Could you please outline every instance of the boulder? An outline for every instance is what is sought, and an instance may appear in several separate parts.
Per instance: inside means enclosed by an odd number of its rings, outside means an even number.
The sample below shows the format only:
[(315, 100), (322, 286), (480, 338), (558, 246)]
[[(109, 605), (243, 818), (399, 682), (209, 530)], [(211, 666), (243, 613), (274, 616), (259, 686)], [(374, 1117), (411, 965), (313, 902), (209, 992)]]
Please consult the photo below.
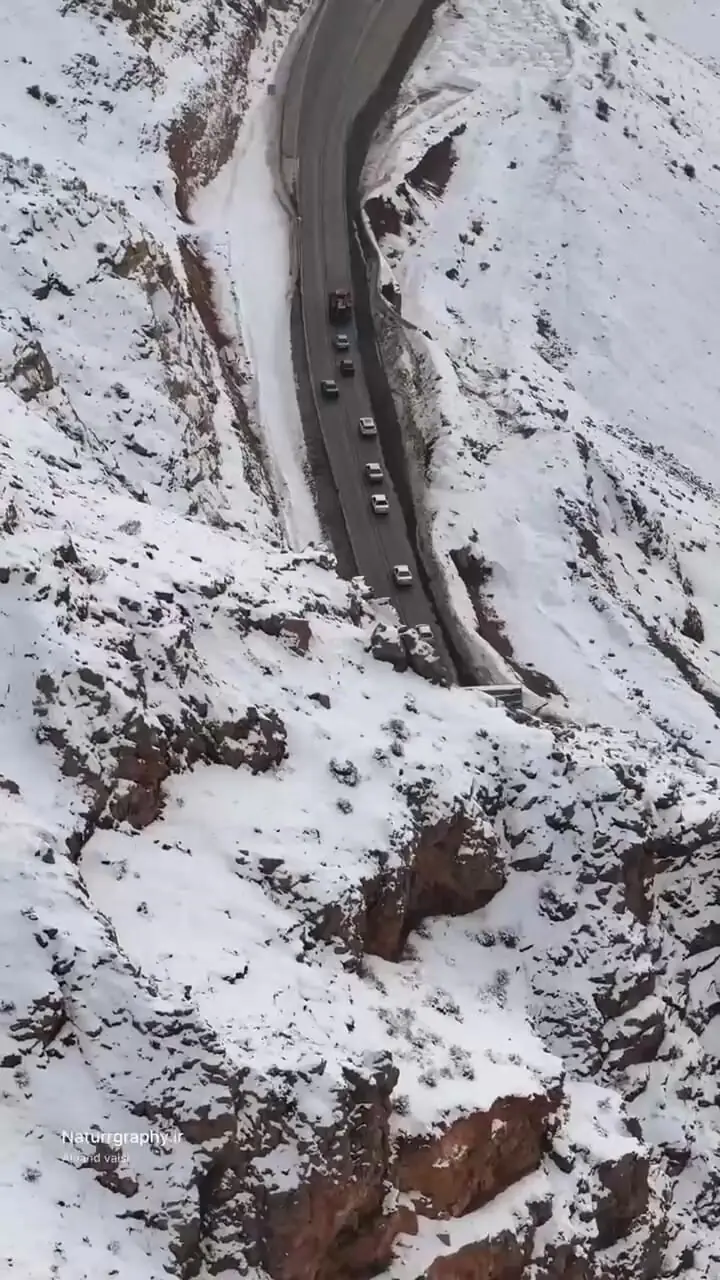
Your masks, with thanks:
[(17, 353), (15, 363), (8, 379), (10, 384), (24, 402), (29, 402), (50, 391), (56, 384), (55, 375), (42, 345), (36, 340), (31, 340)]
[(399, 629), (379, 621), (373, 630), (370, 639), (369, 649), (372, 655), (376, 660), (387, 663), (393, 666), (395, 670), (402, 672), (408, 669), (408, 656)]
[(393, 1179), (399, 1189), (418, 1198), (420, 1210), (429, 1217), (459, 1217), (481, 1206), (539, 1166), (557, 1121), (557, 1112), (561, 1098), (558, 1090), (545, 1094), (499, 1098), (488, 1111), (479, 1111), (455, 1121), (440, 1134), (399, 1140)]
[(312, 639), (312, 629), (307, 619), (296, 617), (284, 617), (281, 622), (280, 629), (280, 635), (288, 644), (293, 651), (304, 656), (309, 651)]
[(401, 628), (400, 635), (407, 654), (409, 666), (417, 674), (433, 683), (442, 683), (446, 678), (440, 658), (434, 646), (428, 641), (422, 639), (413, 628)]

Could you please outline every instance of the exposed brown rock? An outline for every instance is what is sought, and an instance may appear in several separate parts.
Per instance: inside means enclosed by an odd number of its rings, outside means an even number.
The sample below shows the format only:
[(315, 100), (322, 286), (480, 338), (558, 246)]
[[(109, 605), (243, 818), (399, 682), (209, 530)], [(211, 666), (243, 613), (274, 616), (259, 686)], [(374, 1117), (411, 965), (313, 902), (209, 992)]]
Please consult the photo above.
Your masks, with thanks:
[(489, 1111), (478, 1112), (457, 1121), (438, 1137), (405, 1139), (400, 1144), (393, 1178), (399, 1189), (419, 1196), (421, 1211), (431, 1217), (449, 1216), (456, 1217), (476, 1209), (539, 1166), (555, 1123), (560, 1096), (539, 1094), (529, 1097), (507, 1097), (498, 1100)]
[[(245, 21), (238, 30), (231, 44), (231, 55), (219, 60), (217, 73), (191, 103), (187, 104), (178, 119), (172, 124), (168, 134), (167, 148), (170, 163), (176, 178), (175, 198), (178, 211), (185, 221), (190, 221), (190, 206), (195, 192), (214, 177), (232, 153), (242, 116), (243, 94), (238, 92), (238, 85), (243, 85), (247, 76), (247, 63), (257, 38), (258, 22)], [(259, 19), (263, 11), (259, 7), (255, 13)]]
[(466, 125), (462, 123), (439, 141), (430, 146), (413, 169), (406, 174), (406, 181), (413, 187), (436, 197), (443, 194), (457, 161), (457, 155), (454, 148), (454, 138), (465, 132)]
[(368, 1230), (359, 1234), (348, 1234), (345, 1240), (341, 1237), (334, 1243), (332, 1269), (323, 1273), (330, 1280), (336, 1280), (340, 1276), (356, 1277), (376, 1275), (379, 1267), (387, 1265), (391, 1258), (394, 1242), (399, 1234), (415, 1235), (417, 1231), (417, 1216), (408, 1206), (402, 1206), (393, 1212), (371, 1223)]
[(652, 849), (646, 846), (638, 845), (626, 850), (622, 857), (622, 871), (625, 894), (625, 902), (628, 910), (643, 924), (647, 924), (651, 918), (654, 902), (652, 888), (655, 871), (655, 857)]
[(601, 1248), (606, 1248), (626, 1236), (632, 1225), (647, 1210), (649, 1198), (648, 1176), (650, 1163), (648, 1157), (636, 1152), (630, 1152), (617, 1161), (607, 1162), (598, 1167), (598, 1176), (606, 1193), (598, 1201), (596, 1212), (598, 1243)]
[(486, 904), (506, 883), (507, 874), (494, 837), (483, 829), (463, 810), (449, 818), (436, 823), (420, 831), (411, 847), (403, 852), (401, 870), (381, 874), (366, 886), (365, 951), (390, 960), (399, 959), (408, 934), (426, 917), (440, 914), (457, 915), (471, 912)]
[(294, 651), (303, 655), (307, 653), (310, 647), (312, 638), (312, 630), (309, 621), (303, 617), (285, 616), (278, 614), (271, 614), (266, 616), (256, 617), (248, 616), (245, 620), (246, 625), (251, 628), (260, 630), (270, 636), (284, 639)]
[(285, 1192), (258, 1187), (252, 1221), (244, 1223), (251, 1240), (250, 1262), (263, 1267), (274, 1280), (336, 1280), (340, 1277), (376, 1273), (389, 1263), (394, 1239), (400, 1231), (412, 1229), (412, 1214), (383, 1215), (389, 1157), (389, 1097), (398, 1075), (388, 1060), (370, 1079), (347, 1070), (348, 1086), (342, 1121), (330, 1130), (317, 1133), (318, 1151), (313, 1154), (313, 1170), (298, 1187)]
[(402, 224), (399, 211), (390, 198), (383, 196), (374, 196), (366, 201), (364, 208), (366, 214), (369, 219), (373, 232), (377, 240), (381, 240), (386, 233), (397, 237), (401, 234)]
[(422, 1280), (523, 1280), (532, 1245), (532, 1235), (527, 1235), (520, 1239), (506, 1230), (493, 1239), (475, 1242), (464, 1247), (454, 1254), (438, 1257), (424, 1274)]
[(303, 655), (307, 653), (310, 647), (312, 636), (312, 631), (308, 619), (293, 617), (286, 617), (281, 621), (280, 633), (281, 637), (286, 640), (295, 651)]

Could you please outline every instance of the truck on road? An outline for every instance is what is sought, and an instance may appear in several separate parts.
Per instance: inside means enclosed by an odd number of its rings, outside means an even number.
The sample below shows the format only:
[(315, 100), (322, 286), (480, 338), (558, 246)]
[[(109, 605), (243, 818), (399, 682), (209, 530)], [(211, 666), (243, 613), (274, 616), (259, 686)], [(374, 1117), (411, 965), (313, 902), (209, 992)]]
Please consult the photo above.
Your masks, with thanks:
[(350, 291), (346, 290), (334, 290), (329, 293), (328, 298), (328, 317), (331, 324), (343, 324), (348, 322), (352, 316), (352, 299)]

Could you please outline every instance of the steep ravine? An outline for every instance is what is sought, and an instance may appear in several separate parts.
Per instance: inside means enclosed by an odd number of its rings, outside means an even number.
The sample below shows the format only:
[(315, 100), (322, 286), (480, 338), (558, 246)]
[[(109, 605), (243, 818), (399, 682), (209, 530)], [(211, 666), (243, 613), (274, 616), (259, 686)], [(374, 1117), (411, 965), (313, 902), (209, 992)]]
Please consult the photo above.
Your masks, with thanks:
[[(6, 1275), (131, 1280), (243, 1275), (256, 1280), (652, 1280), (710, 1280), (717, 1273), (717, 1058), (720, 810), (715, 777), (682, 748), (608, 730), (514, 721), (472, 689), (444, 688), (375, 656), (383, 616), (359, 584), (343, 582), (324, 551), (288, 552), (226, 368), (229, 353), (209, 309), (202, 263), (146, 193), (131, 205), (34, 164), (50, 127), (76, 129), (75, 104), (43, 102), (22, 90), (28, 136), (2, 171), (13, 244), (4, 261), (0, 539), (1, 658), (0, 1109), (0, 1270)], [(55, 14), (47, 58), (75, 20), (99, 64), (138, 48), (172, 68), (180, 48), (151, 25), (173, 6), (98, 6)], [(182, 47), (206, 56), (243, 16), (229, 4), (215, 12), (228, 26), (188, 27)], [(199, 130), (188, 129), (182, 175), (208, 174), (231, 139), (214, 139), (205, 171)], [(53, 138), (73, 160), (108, 170), (90, 120), (81, 146)], [(102, 114), (114, 125), (136, 100), (121, 87)], [(133, 162), (152, 164), (131, 133)], [(67, 1134), (95, 1134), (74, 1148)]]

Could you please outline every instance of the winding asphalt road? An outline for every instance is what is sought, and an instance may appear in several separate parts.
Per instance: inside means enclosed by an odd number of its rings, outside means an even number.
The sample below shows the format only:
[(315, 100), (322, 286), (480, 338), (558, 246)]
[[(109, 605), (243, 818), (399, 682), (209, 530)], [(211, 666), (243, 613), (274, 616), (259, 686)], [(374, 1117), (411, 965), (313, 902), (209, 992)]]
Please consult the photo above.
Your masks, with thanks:
[[(303, 359), (299, 363), (309, 369), (313, 409), (318, 418), (355, 565), (377, 596), (390, 598), (405, 625), (431, 624), (444, 659), (441, 635), (429, 598), (425, 595), (400, 505), (381, 454), (379, 441), (359, 437), (358, 418), (373, 414), (353, 326), (343, 326), (350, 335), (356, 367), (355, 379), (340, 379), (327, 316), (327, 293), (336, 288), (351, 288), (350, 235), (346, 197), (346, 151), (351, 124), (382, 81), (398, 47), (419, 8), (421, 0), (319, 0), (295, 52), (284, 94), (281, 130), (281, 163), (285, 187), (292, 192), (297, 215), (297, 251), (301, 290)], [(390, 512), (384, 517), (373, 516), (363, 468), (368, 461), (380, 461), (387, 479), (379, 489), (389, 498)], [(392, 566), (406, 563), (413, 571), (414, 585), (397, 590), (392, 579)], [(322, 400), (319, 385), (322, 378), (336, 378), (341, 394), (336, 402)]]

